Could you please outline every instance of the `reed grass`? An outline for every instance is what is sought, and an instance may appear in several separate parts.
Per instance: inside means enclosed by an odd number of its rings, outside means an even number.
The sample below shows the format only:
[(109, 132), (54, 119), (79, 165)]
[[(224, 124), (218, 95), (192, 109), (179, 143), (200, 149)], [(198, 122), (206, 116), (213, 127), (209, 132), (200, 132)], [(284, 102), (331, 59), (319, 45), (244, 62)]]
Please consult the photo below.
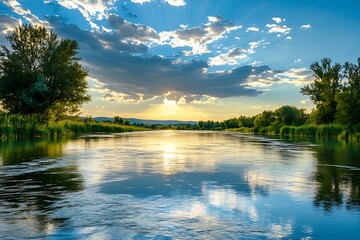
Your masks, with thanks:
[(102, 122), (86, 122), (82, 121), (68, 120), (47, 124), (39, 123), (35, 116), (11, 115), (3, 113), (0, 113), (0, 139), (4, 140), (11, 139), (26, 139), (39, 137), (55, 139), (65, 137), (75, 137), (82, 134), (93, 133), (116, 133), (138, 131), (148, 130), (138, 126), (124, 125)]
[(250, 128), (242, 127), (229, 130), (230, 131), (235, 131), (245, 133), (254, 133), (268, 135), (274, 135), (294, 137), (298, 136), (301, 137), (326, 138), (332, 138), (341, 140), (352, 141), (360, 141), (360, 132), (354, 130), (342, 125), (330, 124), (328, 125), (311, 125), (293, 126), (289, 126), (285, 125), (280, 128), (278, 127), (271, 126), (259, 128)]

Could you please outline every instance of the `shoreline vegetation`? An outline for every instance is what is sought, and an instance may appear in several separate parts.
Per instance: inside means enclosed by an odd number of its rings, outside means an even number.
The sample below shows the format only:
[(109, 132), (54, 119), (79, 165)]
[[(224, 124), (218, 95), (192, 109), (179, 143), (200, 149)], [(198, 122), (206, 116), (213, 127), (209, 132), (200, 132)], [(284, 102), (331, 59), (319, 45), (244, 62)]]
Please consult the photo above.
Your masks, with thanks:
[(248, 128), (244, 127), (238, 128), (228, 129), (225, 131), (232, 131), (244, 133), (249, 133), (267, 135), (271, 136), (290, 137), (290, 138), (297, 137), (311, 138), (322, 139), (334, 139), (348, 141), (360, 141), (360, 132), (354, 132), (350, 130), (345, 126), (332, 124), (330, 125), (314, 125), (292, 126), (284, 126), (279, 129), (275, 129), (268, 127), (257, 129), (259, 128)]
[[(343, 141), (360, 141), (360, 125), (354, 126), (348, 126), (336, 124), (318, 125), (312, 123), (300, 125), (289, 125), (279, 122), (279, 118), (274, 117), (272, 124), (265, 127), (259, 126), (254, 126), (254, 122), (258, 124), (257, 118), (265, 114), (269, 114), (270, 111), (266, 111), (255, 116), (249, 117), (240, 116), (239, 118), (233, 118), (221, 122), (207, 121), (200, 121), (196, 124), (187, 124), (169, 125), (153, 124), (149, 125), (139, 124), (132, 124), (128, 121), (116, 116), (114, 121), (96, 121), (89, 117), (84, 118), (74, 117), (70, 119), (60, 121), (46, 124), (38, 122), (36, 116), (27, 116), (16, 114), (11, 115), (6, 113), (0, 113), (0, 141), (13, 140), (18, 140), (42, 138), (51, 139), (74, 138), (84, 135), (89, 134), (117, 133), (139, 131), (160, 130), (188, 130), (211, 131), (226, 131), (269, 136), (310, 138), (321, 139), (335, 139)], [(295, 107), (285, 106), (281, 108), (291, 108), (296, 109)]]
[(150, 129), (140, 126), (128, 125), (124, 125), (108, 122), (97, 122), (89, 118), (82, 119), (76, 118), (45, 124), (39, 122), (35, 116), (30, 116), (15, 114), (12, 115), (4, 113), (0, 113), (0, 140), (11, 140), (16, 139), (20, 140), (24, 139), (47, 138), (52, 139), (71, 138), (78, 137), (83, 134), (100, 133), (115, 133), (139, 131), (145, 131)]

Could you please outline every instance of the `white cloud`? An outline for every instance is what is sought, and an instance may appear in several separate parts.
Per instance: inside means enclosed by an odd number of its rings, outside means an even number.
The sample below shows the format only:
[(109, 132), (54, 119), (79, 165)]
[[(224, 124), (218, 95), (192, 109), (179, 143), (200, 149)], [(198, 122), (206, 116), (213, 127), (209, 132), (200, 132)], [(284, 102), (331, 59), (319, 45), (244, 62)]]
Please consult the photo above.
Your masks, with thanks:
[(255, 27), (250, 27), (246, 29), (246, 32), (252, 31), (257, 32), (259, 31), (259, 28)]
[(164, 1), (173, 6), (185, 6), (186, 4), (185, 0), (164, 0)]
[(295, 63), (298, 63), (302, 61), (299, 57), (298, 59), (294, 60)]
[(22, 23), (18, 20), (14, 18), (7, 15), (0, 15), (0, 23), (1, 21), (0, 28), (0, 35), (6, 36), (7, 35), (15, 29), (15, 27)]
[(54, 1), (66, 8), (71, 9), (77, 9), (84, 16), (85, 20), (89, 22), (90, 26), (95, 30), (100, 30), (101, 28), (93, 21), (96, 20), (101, 20), (107, 17), (108, 15), (109, 10), (113, 9), (114, 5), (117, 0), (51, 0)]
[(29, 9), (25, 9), (17, 0), (4, 0), (3, 3), (9, 7), (15, 13), (21, 16), (29, 22), (34, 24), (38, 24), (46, 26), (44, 27), (49, 27), (47, 23), (48, 22), (46, 22), (39, 20), (39, 18), (33, 14), (31, 12)]
[[(62, 22), (58, 19), (50, 18), (49, 20), (53, 27), (55, 32), (64, 38), (76, 39), (82, 51), (79, 54), (82, 60), (83, 65), (88, 69), (92, 77), (106, 84), (103, 87), (109, 90), (105, 95), (107, 100), (119, 101), (145, 101), (164, 94), (170, 91), (180, 92), (184, 95), (209, 96), (217, 98), (223, 98), (241, 96), (256, 96), (262, 92), (251, 88), (245, 88), (243, 85), (254, 70), (258, 75), (265, 69), (262, 67), (244, 66), (235, 68), (226, 72), (210, 73), (206, 71), (209, 66), (209, 63), (199, 60), (193, 60), (189, 62), (179, 63), (174, 63), (173, 59), (146, 54), (135, 54), (145, 52), (140, 52), (141, 45), (125, 44), (117, 39), (116, 35), (110, 39), (109, 34), (105, 32), (95, 33), (80, 28), (75, 25)], [(114, 30), (117, 23), (119, 23), (121, 28), (123, 22), (121, 19), (115, 20)], [(106, 47), (100, 40), (107, 41), (109, 47)], [(130, 34), (120, 31), (119, 34)]]
[(189, 27), (183, 28), (173, 31), (166, 32), (162, 32), (159, 34), (161, 39), (162, 44), (170, 44), (173, 48), (178, 47), (190, 47), (191, 51), (186, 50), (184, 53), (187, 56), (206, 53), (210, 52), (207, 47), (211, 43), (215, 41), (225, 37), (226, 33), (242, 28), (242, 26), (236, 25), (232, 22), (228, 20), (226, 20), (219, 16), (209, 16), (208, 18), (209, 22), (196, 27), (190, 28)]
[(141, 4), (153, 1), (151, 0), (130, 0), (134, 3)]
[(121, 42), (126, 44), (131, 42), (137, 44), (137, 45), (146, 43), (152, 41), (159, 41), (159, 37), (155, 30), (152, 28), (142, 24), (136, 24), (125, 20), (119, 16), (114, 14), (110, 14), (108, 18), (109, 25), (114, 31), (112, 35), (108, 35), (102, 39), (107, 40), (117, 43)]
[(287, 36), (286, 38), (287, 40), (291, 40), (293, 38), (291, 36)]
[(247, 45), (249, 45), (248, 53), (250, 54), (254, 54), (255, 53), (255, 49), (256, 49), (262, 46), (265, 47), (265, 45), (271, 44), (269, 43), (271, 42), (266, 42), (263, 40), (262, 40), (255, 42), (251, 42)]
[(252, 62), (251, 65), (253, 66), (257, 66), (261, 64), (263, 62), (259, 61), (256, 60)]
[[(278, 17), (275, 17), (271, 19), (276, 22), (276, 24), (274, 23), (264, 25), (268, 28), (269, 28), (268, 33), (277, 33), (277, 37), (281, 37), (282, 35), (280, 34), (289, 34), (292, 29), (292, 28), (289, 27), (285, 25), (280, 25), (279, 23), (287, 21), (285, 20), (287, 19), (282, 19)], [(292, 38), (288, 38), (286, 39), (290, 39)]]
[[(186, 5), (186, 1), (184, 0), (161, 0), (166, 3), (167, 3), (172, 6), (181, 7), (179, 6), (184, 6)], [(152, 2), (155, 0), (131, 0), (131, 2), (138, 4), (142, 4)]]
[(301, 29), (308, 29), (312, 27), (310, 24), (305, 24), (301, 26)]
[(266, 24), (266, 27), (270, 28), (269, 29), (268, 33), (276, 33), (285, 34), (289, 34), (292, 29), (292, 28), (289, 27), (285, 25), (271, 24)]
[(275, 17), (271, 19), (273, 20), (277, 23), (283, 22), (282, 21), (282, 19), (278, 17)]
[(237, 60), (246, 58), (247, 56), (247, 50), (243, 48), (234, 48), (229, 51), (229, 52), (221, 54), (215, 57), (210, 57), (209, 60), (209, 65), (212, 66), (230, 65), (234, 65), (238, 63), (238, 61)]
[(312, 71), (306, 68), (293, 68), (286, 70), (268, 70), (256, 75), (256, 74), (251, 75), (248, 79), (247, 86), (252, 87), (267, 87), (271, 86), (275, 84), (280, 84), (284, 83), (293, 84), (297, 86), (302, 86), (309, 83), (313, 81), (313, 76)]

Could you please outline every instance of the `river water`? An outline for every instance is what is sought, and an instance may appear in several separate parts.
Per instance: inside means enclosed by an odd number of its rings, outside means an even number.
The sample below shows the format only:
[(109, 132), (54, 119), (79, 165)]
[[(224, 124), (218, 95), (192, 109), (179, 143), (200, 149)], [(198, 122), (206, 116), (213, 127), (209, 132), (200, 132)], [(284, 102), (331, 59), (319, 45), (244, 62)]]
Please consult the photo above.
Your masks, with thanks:
[(49, 141), (0, 142), (0, 239), (360, 239), (360, 146), (354, 143), (293, 141), (237, 133), (182, 131), (155, 131), (96, 136), (56, 142)]

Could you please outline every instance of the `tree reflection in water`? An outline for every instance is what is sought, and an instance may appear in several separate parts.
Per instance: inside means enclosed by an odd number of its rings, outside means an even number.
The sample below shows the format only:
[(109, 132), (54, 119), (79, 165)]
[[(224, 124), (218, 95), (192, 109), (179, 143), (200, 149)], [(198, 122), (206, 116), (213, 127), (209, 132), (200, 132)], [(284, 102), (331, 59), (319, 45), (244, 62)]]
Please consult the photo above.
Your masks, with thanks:
[(83, 181), (81, 176), (78, 172), (77, 166), (62, 166), (63, 156), (62, 142), (34, 141), (26, 141), (24, 142), (2, 142), (0, 145), (0, 167), (1, 171), (0, 178), (0, 214), (5, 218), (14, 219), (13, 224), (34, 224), (39, 231), (44, 231), (51, 225), (59, 225), (65, 219), (54, 219), (50, 217), (51, 213), (56, 209), (55, 204), (61, 198), (64, 193), (79, 191), (83, 188)]
[(358, 143), (332, 142), (324, 142), (322, 145), (316, 148), (314, 154), (318, 161), (317, 171), (314, 175), (314, 180), (317, 184), (317, 188), (314, 199), (315, 206), (320, 206), (327, 211), (331, 211), (333, 207), (341, 207), (345, 204), (346, 208), (360, 210), (360, 162), (357, 158), (360, 154), (360, 147)]

